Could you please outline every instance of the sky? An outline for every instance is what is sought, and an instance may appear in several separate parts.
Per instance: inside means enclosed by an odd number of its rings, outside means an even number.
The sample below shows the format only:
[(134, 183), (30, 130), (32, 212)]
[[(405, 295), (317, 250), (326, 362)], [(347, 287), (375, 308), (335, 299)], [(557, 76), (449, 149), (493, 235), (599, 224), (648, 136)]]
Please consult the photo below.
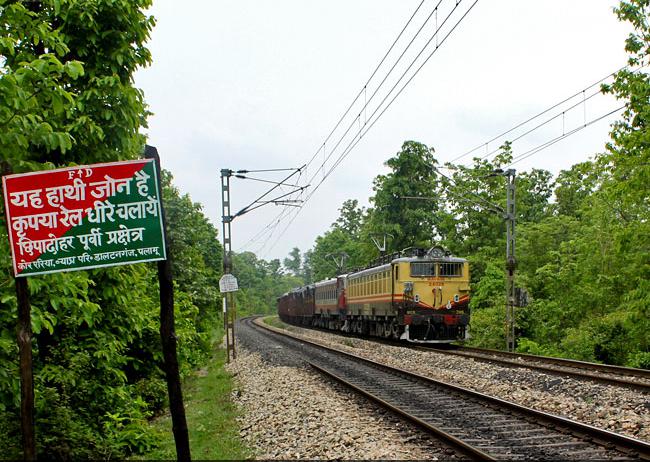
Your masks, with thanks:
[[(273, 0), (155, 0), (149, 13), (158, 20), (148, 44), (153, 56), (153, 65), (137, 72), (135, 80), (154, 115), (149, 118), (148, 143), (158, 148), (162, 166), (173, 173), (177, 187), (198, 203), (221, 234), (220, 169), (252, 170), (306, 167), (290, 179), (297, 186), (311, 185), (300, 195), (286, 196), (304, 201), (301, 208), (267, 204), (232, 221), (233, 251), (254, 251), (261, 259), (284, 259), (294, 246), (304, 252), (333, 224), (345, 199), (355, 199), (367, 207), (374, 177), (388, 172), (383, 162), (396, 154), (405, 140), (415, 140), (432, 147), (439, 162), (470, 163), (472, 156), (486, 156), (505, 141), (517, 138), (542, 122), (549, 121), (513, 143), (514, 156), (532, 154), (512, 167), (520, 171), (543, 167), (555, 174), (604, 150), (610, 128), (618, 113), (599, 119), (623, 104), (610, 96), (599, 95), (594, 84), (626, 64), (624, 41), (632, 28), (618, 21), (612, 10), (616, 2), (609, 0), (461, 0), (456, 7), (456, 0)], [(231, 177), (232, 213), (241, 210), (269, 189), (273, 184)], [(489, 140), (574, 95), (570, 100), (499, 139)], [(278, 182), (292, 171), (251, 173), (246, 176)], [(371, 80), (369, 78), (413, 14), (412, 20)], [(531, 150), (575, 130), (579, 130), (538, 153)], [(359, 98), (331, 136), (327, 137), (358, 94)], [(293, 191), (285, 186), (272, 192), (279, 196)], [(411, 81), (393, 101), (393, 97), (413, 75)]]

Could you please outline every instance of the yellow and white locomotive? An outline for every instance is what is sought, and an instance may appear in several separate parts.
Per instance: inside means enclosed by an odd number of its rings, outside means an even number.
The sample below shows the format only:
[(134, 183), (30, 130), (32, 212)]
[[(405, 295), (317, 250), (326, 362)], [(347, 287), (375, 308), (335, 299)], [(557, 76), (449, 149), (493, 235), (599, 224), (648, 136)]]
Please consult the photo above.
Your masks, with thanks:
[(452, 256), (447, 252), (437, 247), (429, 250), (416, 249), (408, 256), (398, 254), (385, 257), (373, 266), (293, 290), (278, 299), (278, 313), (283, 321), (293, 324), (318, 327), (363, 335), (400, 339), (412, 342), (445, 343), (465, 339), (468, 333), (469, 315), (469, 268), (466, 260)]

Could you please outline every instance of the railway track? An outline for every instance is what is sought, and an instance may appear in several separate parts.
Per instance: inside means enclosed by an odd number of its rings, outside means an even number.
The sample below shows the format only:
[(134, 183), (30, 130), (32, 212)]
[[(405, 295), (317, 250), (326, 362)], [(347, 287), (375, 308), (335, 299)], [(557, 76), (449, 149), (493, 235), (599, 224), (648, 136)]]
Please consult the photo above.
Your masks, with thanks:
[[(362, 337), (366, 340), (411, 348), (420, 351), (432, 352), (469, 358), (479, 361), (497, 364), (507, 367), (525, 368), (540, 371), (545, 373), (623, 387), (643, 392), (650, 393), (650, 370), (632, 368), (580, 361), (518, 353), (511, 353), (503, 351), (460, 346), (450, 349), (410, 344), (393, 340), (380, 339), (373, 337)], [(323, 332), (339, 335), (336, 331), (321, 329), (313, 329)]]
[[(551, 374), (566, 376), (629, 388), (644, 392), (650, 392), (650, 370), (623, 367), (580, 361), (542, 356), (468, 347), (458, 347), (458, 349), (445, 350), (441, 349), (434, 349), (438, 353), (459, 356), (474, 359), (480, 361), (495, 363), (509, 367), (528, 368)], [(431, 351), (431, 348), (424, 348), (416, 346), (417, 350)]]
[(650, 460), (650, 444), (567, 419), (538, 411), (486, 395), (364, 359), (355, 355), (296, 338), (285, 332), (255, 323), (251, 319), (243, 321), (266, 335), (272, 336), (284, 346), (299, 351), (313, 368), (366, 396), (421, 427), (473, 459), (492, 460), (523, 460), (527, 459), (576, 460)]

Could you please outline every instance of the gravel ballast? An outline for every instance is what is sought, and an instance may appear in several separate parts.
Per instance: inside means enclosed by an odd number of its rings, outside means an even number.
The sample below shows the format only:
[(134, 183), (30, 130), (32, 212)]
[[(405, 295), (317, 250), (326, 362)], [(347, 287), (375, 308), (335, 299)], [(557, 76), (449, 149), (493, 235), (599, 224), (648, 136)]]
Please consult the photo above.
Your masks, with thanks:
[(241, 429), (240, 434), (259, 459), (357, 459), (428, 460), (449, 459), (449, 455), (433, 444), (428, 436), (386, 414), (371, 403), (354, 395), (312, 371), (299, 367), (283, 366), (263, 361), (260, 354), (240, 349), (237, 359), (228, 366), (229, 371), (234, 374), (239, 387), (234, 394), (234, 400), (242, 407), (243, 415), (240, 421)]
[[(285, 343), (278, 343), (273, 337), (238, 322), (237, 337), (237, 359), (227, 366), (238, 384), (232, 399), (241, 407), (240, 434), (259, 459), (402, 459), (448, 460), (455, 458), (453, 451), (412, 425), (402, 421), (375, 404), (317, 373), (306, 364), (302, 356)], [(511, 368), (431, 351), (421, 351), (291, 326), (287, 328), (292, 335), (347, 351), (364, 357), (531, 407), (644, 440), (650, 439), (650, 402), (647, 394), (613, 386), (592, 383), (520, 368)]]
[(428, 351), (422, 351), (324, 332), (290, 326), (289, 330), (293, 335), (350, 352), (374, 361), (401, 368), (439, 380), (461, 386), (536, 409), (565, 417), (646, 441), (650, 441), (650, 396), (645, 393), (610, 385), (601, 384), (520, 368), (510, 368), (480, 361)]

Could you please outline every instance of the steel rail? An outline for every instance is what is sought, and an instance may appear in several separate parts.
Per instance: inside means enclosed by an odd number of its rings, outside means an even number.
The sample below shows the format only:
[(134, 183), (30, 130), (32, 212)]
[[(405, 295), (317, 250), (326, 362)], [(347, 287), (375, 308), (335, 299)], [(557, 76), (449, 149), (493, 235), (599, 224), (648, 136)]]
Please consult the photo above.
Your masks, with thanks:
[[(497, 350), (451, 345), (457, 349), (443, 349), (436, 346), (430, 347), (375, 337), (360, 337), (326, 329), (301, 326), (296, 326), (305, 329), (315, 330), (345, 337), (361, 338), (370, 341), (397, 346), (401, 346), (419, 351), (429, 352), (473, 358), (480, 361), (501, 364), (507, 367), (525, 368), (540, 371), (554, 375), (569, 376), (579, 379), (588, 380), (605, 384), (623, 387), (650, 394), (650, 382), (643, 381), (650, 381), (650, 370), (610, 365), (560, 358), (520, 353), (514, 353)], [(550, 364), (567, 368), (561, 369), (548, 365)], [(594, 372), (613, 375), (608, 376), (599, 374)], [(516, 357), (522, 360), (517, 362)], [(542, 364), (532, 364), (536, 362)]]
[(502, 409), (507, 409), (509, 412), (527, 416), (536, 422), (543, 422), (546, 427), (558, 430), (563, 429), (565, 433), (610, 450), (614, 448), (630, 457), (646, 460), (650, 460), (650, 443), (605, 430), (559, 416), (540, 411), (458, 386), (437, 380), (399, 368), (386, 365), (334, 348), (328, 347), (309, 340), (297, 337), (281, 329), (276, 328), (253, 321), (255, 326), (309, 345), (321, 350), (338, 355), (371, 367), (388, 371), (398, 375), (408, 377), (413, 380), (444, 388), (459, 395), (463, 395), (475, 401), (481, 401)]
[(566, 375), (582, 379), (586, 379), (602, 383), (634, 389), (643, 392), (650, 392), (650, 370), (622, 367), (567, 359), (508, 352), (497, 350), (468, 347), (460, 347), (456, 350), (433, 349), (420, 346), (411, 346), (411, 348), (421, 351), (425, 351), (471, 358), (479, 361), (496, 363), (511, 367), (525, 368), (537, 370), (556, 375)]
[(605, 372), (642, 378), (646, 378), (650, 379), (650, 370), (628, 367), (604, 364), (590, 362), (570, 359), (522, 353), (514, 353), (491, 349), (486, 349), (462, 346), (457, 351), (463, 351), (499, 355), (509, 357), (519, 358), (519, 357), (535, 361), (542, 361), (555, 364), (562, 365), (589, 370), (597, 370)]
[(459, 439), (439, 428), (434, 426), (423, 420), (382, 399), (376, 395), (348, 381), (332, 372), (313, 363), (308, 361), (310, 366), (322, 374), (334, 379), (349, 388), (386, 408), (392, 412), (401, 416), (455, 447), (465, 454), (477, 460), (486, 460), (491, 461), (498, 460), (485, 452)]

